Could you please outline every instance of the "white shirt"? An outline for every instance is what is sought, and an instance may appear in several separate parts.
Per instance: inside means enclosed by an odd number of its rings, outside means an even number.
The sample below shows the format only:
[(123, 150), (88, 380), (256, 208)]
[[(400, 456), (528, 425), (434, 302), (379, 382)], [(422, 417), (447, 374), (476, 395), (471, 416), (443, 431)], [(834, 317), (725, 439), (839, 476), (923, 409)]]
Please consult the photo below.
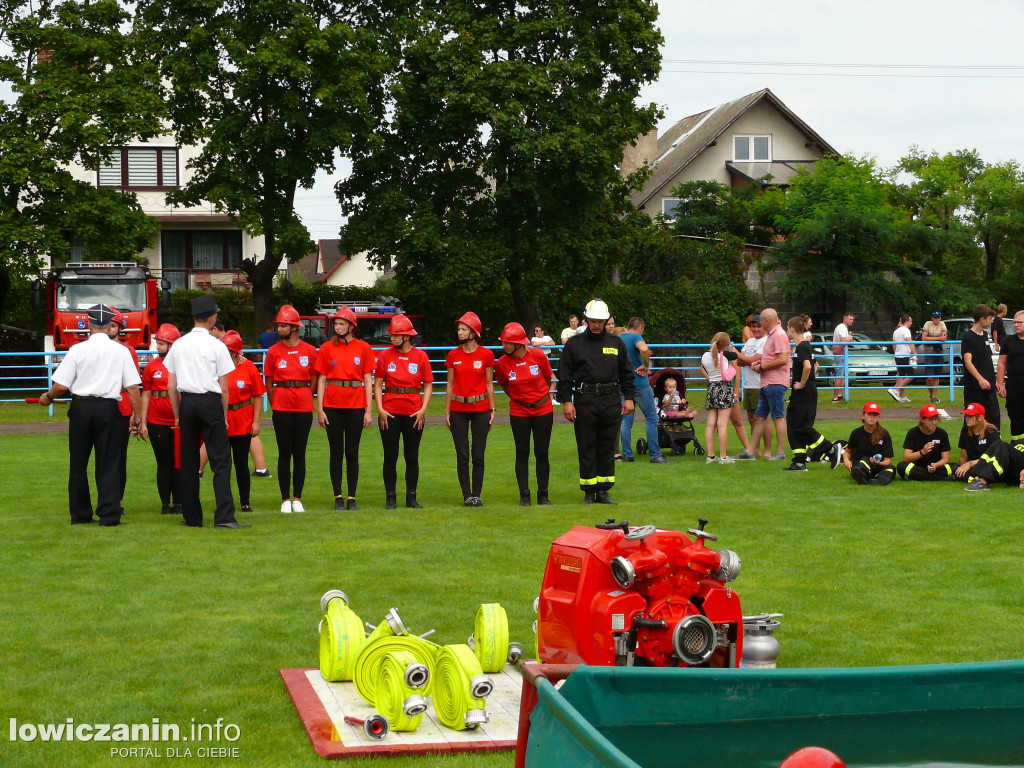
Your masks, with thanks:
[[(833, 342), (845, 342), (850, 336), (849, 328), (845, 324), (841, 323), (834, 328), (833, 338)], [(838, 355), (843, 355), (846, 349), (846, 345), (837, 346), (833, 345), (833, 354)]]
[(913, 353), (913, 347), (908, 343), (912, 341), (911, 331), (905, 325), (900, 325), (895, 330), (892, 337), (894, 342), (894, 357), (910, 357)]
[(229, 374), (235, 368), (225, 344), (211, 335), (207, 329), (195, 326), (191, 332), (180, 337), (172, 346), (164, 360), (165, 366), (169, 372), (176, 376), (178, 392), (198, 394), (208, 393), (221, 394), (219, 377)]
[[(759, 372), (755, 371), (748, 365), (741, 367), (742, 388), (747, 389), (760, 390), (761, 376)], [(768, 336), (763, 336), (759, 338), (752, 337), (746, 341), (741, 352), (745, 357), (750, 358), (762, 353)]]
[[(535, 336), (531, 338), (531, 344), (539, 349), (547, 356), (551, 355), (551, 350), (547, 347), (553, 345), (553, 339), (548, 335), (541, 336), (543, 337)], [(540, 345), (547, 345), (545, 346), (538, 346)]]
[(578, 326), (576, 330), (571, 327), (567, 327), (562, 330), (560, 336), (563, 346), (569, 337), (570, 338), (575, 335), (580, 331)]
[(703, 353), (701, 360), (701, 364), (709, 377), (709, 382), (719, 382), (723, 381), (721, 364), (730, 365), (729, 361), (726, 360), (719, 354), (719, 368), (715, 370), (715, 364), (710, 351)]
[(105, 398), (120, 401), (120, 393), (129, 386), (141, 384), (141, 379), (127, 347), (109, 338), (104, 331), (91, 335), (87, 340), (74, 345), (69, 350), (53, 375), (53, 382), (69, 389), (73, 395)]

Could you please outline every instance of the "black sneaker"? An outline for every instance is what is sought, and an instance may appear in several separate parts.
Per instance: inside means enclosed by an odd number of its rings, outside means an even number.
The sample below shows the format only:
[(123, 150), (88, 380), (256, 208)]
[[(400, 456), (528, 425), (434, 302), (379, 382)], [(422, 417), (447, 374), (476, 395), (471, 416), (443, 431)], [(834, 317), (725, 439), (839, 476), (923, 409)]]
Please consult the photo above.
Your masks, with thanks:
[(531, 506), (531, 496), (530, 491), (521, 492), (521, 490), (520, 495), (519, 506), (523, 506), (526, 507)]
[(851, 477), (860, 485), (864, 485), (868, 483), (868, 479), (864, 471), (861, 467), (857, 466), (851, 470)]
[(799, 471), (804, 472), (808, 471), (805, 463), (792, 463), (782, 469), (789, 471)]
[(240, 511), (243, 513), (253, 513), (253, 510), (250, 504), (242, 504), (240, 507)]
[(344, 511), (346, 508), (345, 500), (341, 497), (336, 497), (334, 501), (334, 511)]
[(254, 470), (252, 473), (252, 477), (267, 478), (271, 478), (272, 476), (269, 471), (269, 469), (263, 469), (261, 470)]
[(162, 507), (161, 514), (166, 515), (170, 515), (175, 514), (174, 507), (169, 504), (163, 504)]
[(977, 477), (973, 482), (966, 486), (965, 490), (973, 492), (974, 491), (986, 491), (990, 490), (988, 484), (984, 481)]
[(835, 469), (842, 464), (844, 451), (842, 444), (837, 442), (833, 444), (826, 456), (826, 461), (832, 469)]
[(346, 509), (352, 511), (358, 511), (358, 507), (355, 498), (350, 498), (346, 499), (345, 506)]
[(600, 504), (609, 504), (614, 505), (618, 502), (613, 501), (609, 495), (608, 491), (598, 491), (596, 494), (596, 502)]

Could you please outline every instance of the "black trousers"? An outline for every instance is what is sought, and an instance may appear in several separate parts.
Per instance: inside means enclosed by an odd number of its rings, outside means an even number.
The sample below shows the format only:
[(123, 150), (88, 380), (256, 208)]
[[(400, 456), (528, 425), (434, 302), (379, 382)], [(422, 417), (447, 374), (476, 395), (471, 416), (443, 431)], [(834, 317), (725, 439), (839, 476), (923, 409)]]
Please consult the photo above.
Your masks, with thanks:
[(235, 521), (235, 506), (231, 491), (231, 469), (230, 446), (220, 394), (198, 394), (182, 393), (179, 407), (182, 507), (184, 522), (191, 526), (200, 526), (203, 522), (203, 512), (200, 499), (199, 470), (200, 435), (206, 446), (210, 467), (214, 474), (213, 483), (216, 502), (215, 525)]
[(127, 451), (131, 436), (130, 429), (131, 415), (127, 416), (122, 416), (119, 411), (119, 444), (118, 448), (119, 454), (118, 476), (119, 490), (119, 501), (123, 503), (127, 479)]
[(364, 408), (323, 408), (329, 422), (325, 429), (328, 438), (330, 453), (329, 467), (334, 496), (341, 497), (343, 474), (347, 473), (347, 491), (349, 497), (355, 498), (357, 489), (359, 472), (359, 449), (363, 427)]
[(896, 466), (896, 472), (903, 480), (933, 481), (948, 480), (953, 478), (958, 465), (954, 463), (946, 464), (934, 472), (929, 472), (927, 468), (929, 462), (926, 458), (916, 462), (899, 462)]
[[(995, 426), (997, 429), (1000, 428), (1001, 418), (999, 400), (994, 387), (988, 391), (974, 388), (964, 387), (964, 406), (973, 403), (981, 404), (985, 409), (985, 418), (987, 422)], [(965, 377), (970, 375), (965, 372)]]
[(172, 426), (147, 423), (149, 438), (154, 454), (157, 466), (157, 487), (162, 505), (180, 504), (182, 500), (180, 482), (180, 472), (175, 466), (175, 442), (174, 431)]
[(97, 505), (95, 511), (101, 525), (117, 525), (120, 521), (119, 451), (121, 418), (116, 401), (111, 399), (73, 397), (69, 410), (69, 471), (68, 486), (70, 514), (72, 523), (92, 521), (93, 510), (87, 472), (90, 456), (95, 448), (94, 474), (97, 490)]
[(529, 478), (529, 463), (531, 436), (532, 434), (538, 493), (547, 494), (550, 474), (549, 448), (553, 422), (553, 413), (532, 417), (522, 417), (510, 416), (510, 423), (515, 445), (515, 473), (521, 496), (530, 493)]
[(858, 467), (865, 472), (865, 476), (869, 479), (880, 479), (884, 484), (890, 482), (896, 476), (896, 469), (891, 465), (883, 466), (874, 464), (865, 458), (853, 464), (854, 468)]
[(1024, 438), (1024, 379), (1006, 377), (1004, 381), (1006, 389), (1005, 403), (1010, 423), (1011, 441)]
[(383, 451), (383, 479), (386, 495), (395, 495), (397, 483), (397, 465), (399, 450), (399, 441), (402, 442), (405, 464), (406, 493), (416, 493), (419, 473), (418, 453), (423, 431), (414, 426), (415, 417), (411, 415), (399, 415), (388, 418), (386, 429), (380, 429)]
[(832, 447), (832, 443), (825, 438), (814, 428), (817, 406), (817, 391), (815, 387), (792, 390), (786, 412), (787, 434), (788, 440), (793, 456), (792, 463), (802, 463), (819, 461)]
[(1021, 472), (1024, 468), (1024, 444), (1020, 443), (1013, 445), (1000, 441), (993, 444), (981, 457), (973, 472), (974, 476), (984, 479), (989, 483), (1002, 482), (1012, 486), (1019, 485)]
[[(486, 444), (490, 426), (490, 411), (478, 412), (461, 412), (451, 411), (449, 415), (450, 427), (457, 458), (457, 474), (464, 499), (473, 496), (477, 497), (481, 496), (485, 469), (485, 456)], [(469, 466), (472, 455), (472, 480)], [(470, 429), (472, 433), (472, 450), (470, 446)]]
[(621, 399), (618, 392), (604, 395), (593, 395), (577, 394), (574, 398), (576, 413), (574, 429), (578, 452), (580, 489), (585, 492), (606, 491), (613, 487), (615, 480), (615, 464), (614, 457), (619, 431), (621, 411)]
[(272, 417), (279, 454), (277, 466), (279, 485), (282, 500), (293, 498), (301, 498), (306, 474), (306, 464), (305, 457), (309, 434), (312, 426), (312, 416), (310, 411), (293, 412), (274, 410)]
[(229, 436), (229, 441), (238, 491), (239, 505), (250, 505), (251, 479), (249, 473), (249, 450), (252, 437), (250, 433), (241, 435)]

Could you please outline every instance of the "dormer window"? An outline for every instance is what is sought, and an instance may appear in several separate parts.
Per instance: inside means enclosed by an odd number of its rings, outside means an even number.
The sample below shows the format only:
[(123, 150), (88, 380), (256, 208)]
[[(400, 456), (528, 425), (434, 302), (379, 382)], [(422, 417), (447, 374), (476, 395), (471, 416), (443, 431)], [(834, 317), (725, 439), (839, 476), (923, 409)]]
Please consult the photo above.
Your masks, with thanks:
[(734, 161), (741, 162), (771, 162), (771, 146), (770, 135), (734, 135)]

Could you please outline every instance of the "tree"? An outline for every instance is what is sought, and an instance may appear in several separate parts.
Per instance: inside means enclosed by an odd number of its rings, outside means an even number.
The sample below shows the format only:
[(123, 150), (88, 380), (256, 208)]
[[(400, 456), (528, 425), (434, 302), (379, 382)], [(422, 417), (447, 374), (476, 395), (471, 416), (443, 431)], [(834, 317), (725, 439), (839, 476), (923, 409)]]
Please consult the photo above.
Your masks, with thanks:
[(274, 315), (273, 282), (282, 259), (294, 263), (313, 249), (308, 230), (293, 209), (297, 187), (311, 187), (317, 170), (331, 171), (356, 138), (369, 132), (384, 115), (386, 77), (393, 69), (408, 3), (397, 0), (142, 0), (138, 7), (144, 24), (143, 42), (160, 62), (175, 135), (180, 144), (199, 145), (199, 156), (188, 164), (193, 174), (184, 187), (167, 196), (170, 203), (191, 204), (209, 200), (219, 211), (234, 214), (246, 232), (265, 238), (264, 260), (242, 264), (252, 284), (257, 328)]
[(837, 311), (844, 309), (848, 290), (870, 299), (873, 290), (878, 291), (878, 279), (891, 270), (900, 274), (907, 266), (893, 253), (899, 227), (907, 216), (888, 202), (888, 192), (870, 159), (828, 156), (816, 162), (814, 170), (799, 169), (787, 190), (768, 193), (772, 195), (784, 195), (776, 221), (777, 230), (785, 237), (765, 263), (768, 269), (787, 269), (780, 288), (787, 297), (808, 300), (817, 296), (822, 298), (823, 309)]
[[(68, 250), (68, 232), (81, 239), (89, 252), (111, 259), (130, 260), (151, 243), (156, 225), (143, 214), (134, 197), (99, 188), (71, 172), (73, 163), (95, 173), (109, 150), (135, 138), (155, 135), (162, 106), (156, 85), (156, 70), (136, 50), (132, 36), (126, 33), (127, 13), (115, 0), (101, 0), (85, 3), (43, 0), (27, 6), (18, 0), (0, 0), (0, 94), (10, 92), (10, 97), (0, 99), (0, 244), (0, 286), (26, 278), (38, 270), (45, 254), (63, 256)], [(4, 291), (0, 291), (0, 318), (4, 313)]]
[(399, 284), (433, 291), (438, 308), (448, 306), (451, 296), (507, 294), (520, 320), (530, 327), (546, 300), (570, 288), (592, 286), (608, 278), (611, 266), (622, 257), (629, 187), (639, 181), (640, 173), (624, 181), (618, 171), (624, 146), (652, 128), (659, 112), (655, 106), (636, 107), (640, 86), (654, 79), (659, 70), (657, 10), (653, 0), (485, 0), (426, 0), (420, 6), (417, 30), (405, 48), (402, 68), (393, 84), (394, 108), (365, 141), (354, 148), (353, 173), (336, 187), (343, 210), (349, 217), (341, 235), (347, 250), (366, 250), (378, 264), (394, 257)]
[(985, 259), (984, 280), (989, 285), (996, 280), (1004, 251), (1009, 250), (1016, 256), (1020, 254), (1024, 240), (1024, 175), (1016, 162), (1010, 161), (987, 166), (975, 178), (969, 190), (967, 201), (969, 212), (967, 218), (977, 240), (983, 249)]

